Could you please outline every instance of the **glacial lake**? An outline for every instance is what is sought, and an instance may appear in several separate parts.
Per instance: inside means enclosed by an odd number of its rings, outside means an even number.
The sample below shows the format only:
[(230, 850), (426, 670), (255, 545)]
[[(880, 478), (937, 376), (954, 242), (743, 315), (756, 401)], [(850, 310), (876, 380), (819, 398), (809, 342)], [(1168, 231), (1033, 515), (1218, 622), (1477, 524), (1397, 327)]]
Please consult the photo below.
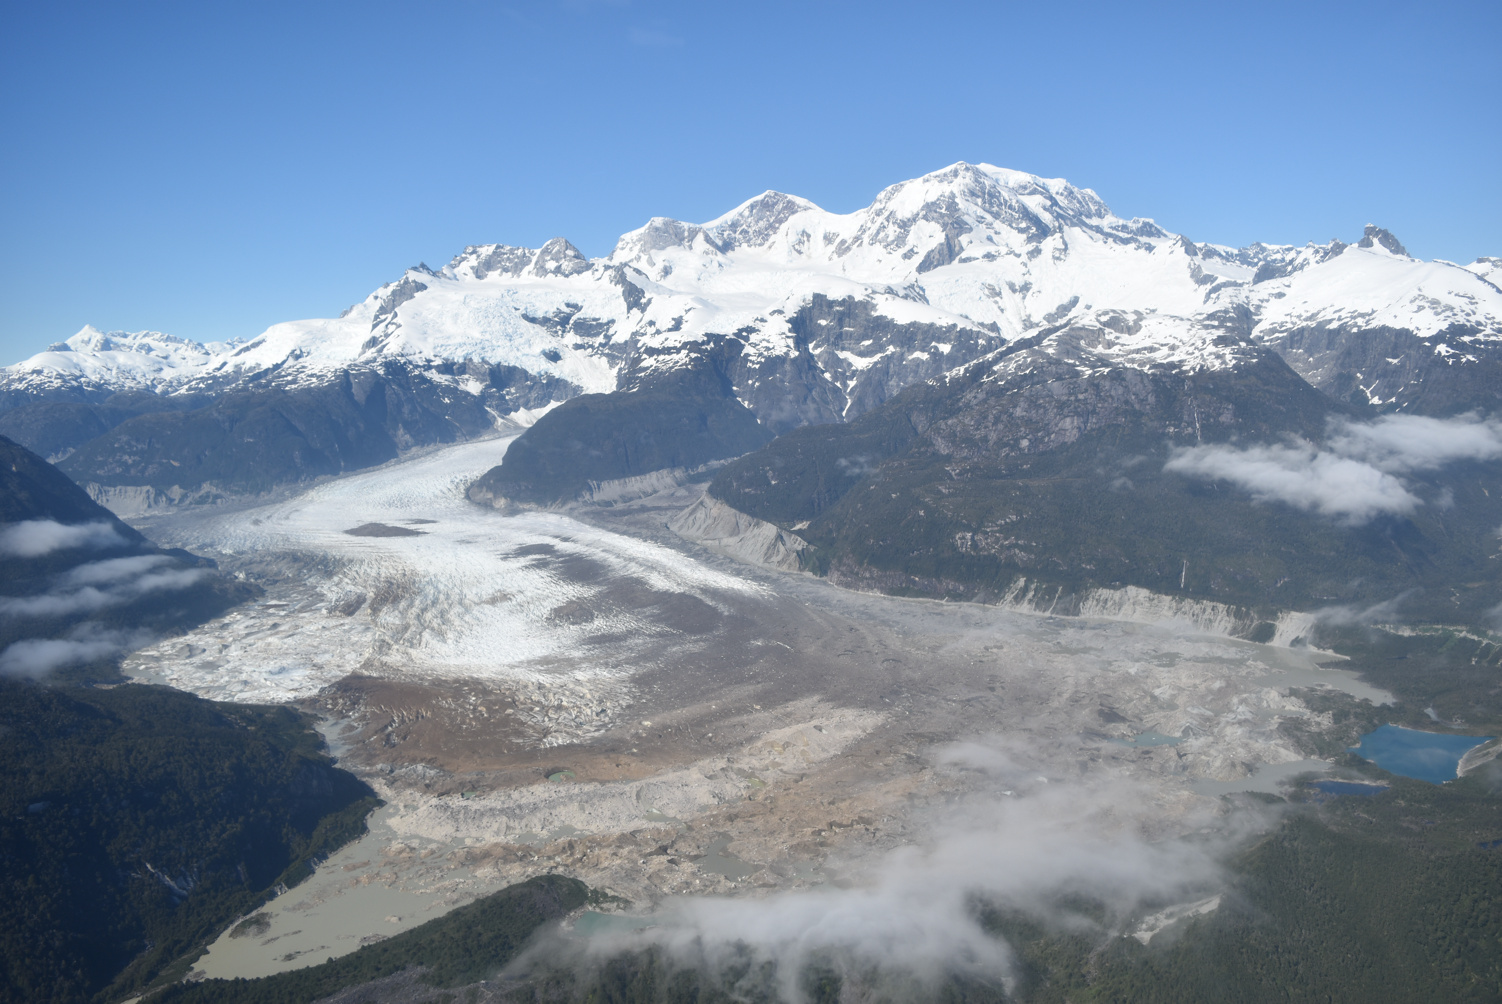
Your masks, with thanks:
[(1466, 752), (1487, 741), (1491, 737), (1441, 734), (1409, 729), (1392, 725), (1385, 725), (1363, 736), (1359, 746), (1350, 748), (1351, 752), (1371, 761), (1386, 771), (1436, 784), (1455, 779), (1459, 762)]

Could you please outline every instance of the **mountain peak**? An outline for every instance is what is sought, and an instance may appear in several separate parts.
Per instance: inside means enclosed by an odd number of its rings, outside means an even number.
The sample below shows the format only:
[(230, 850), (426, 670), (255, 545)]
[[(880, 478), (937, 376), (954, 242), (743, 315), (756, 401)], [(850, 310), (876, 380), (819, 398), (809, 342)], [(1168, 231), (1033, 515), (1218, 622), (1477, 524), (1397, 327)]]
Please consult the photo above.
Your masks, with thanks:
[(720, 250), (719, 244), (704, 227), (668, 217), (653, 217), (644, 226), (621, 236), (611, 256), (612, 260), (619, 262), (628, 261), (653, 252), (671, 248), (690, 248), (698, 240), (703, 239), (713, 250)]
[(462, 274), (467, 270), (476, 279), (483, 279), (492, 274), (500, 274), (513, 278), (519, 277), (532, 262), (537, 252), (533, 249), (502, 244), (469, 245), (449, 263), (446, 270), (456, 274)]
[(580, 251), (565, 238), (556, 237), (547, 241), (537, 253), (531, 268), (531, 274), (541, 277), (553, 275), (560, 276), (571, 276), (590, 269), (590, 263)]
[(1399, 240), (1389, 231), (1369, 223), (1364, 227), (1364, 235), (1358, 243), (1359, 247), (1369, 249), (1380, 247), (1392, 254), (1404, 257), (1411, 257)]
[(86, 325), (65, 341), (49, 347), (48, 351), (67, 352), (131, 352), (147, 355), (164, 356), (183, 349), (201, 352), (206, 348), (200, 343), (186, 338), (152, 330), (103, 332), (91, 325)]
[[(472, 244), (439, 271), (419, 264), (374, 291), (341, 318), (283, 322), (248, 344), (203, 346), (156, 332), (103, 332), (93, 327), (0, 375), (0, 400), (23, 400), (68, 388), (206, 391), (269, 374), (286, 386), (315, 386), (341, 368), (382, 359), (484, 361), (523, 370), (550, 394), (565, 380), (571, 394), (618, 386), (623, 359), (649, 359), (658, 370), (687, 366), (707, 339), (743, 340), (747, 399), (780, 424), (774, 372), (791, 347), (809, 340), (828, 346), (817, 373), (839, 396), (797, 405), (803, 417), (825, 421), (851, 415), (911, 377), (932, 378), (1000, 339), (1011, 343), (1052, 325), (1115, 313), (1134, 318), (1131, 333), (1106, 336), (1121, 352), (1179, 361), (1204, 359), (1223, 325), (1203, 318), (1231, 310), (1238, 335), (1268, 337), (1309, 324), (1384, 324), (1424, 335), (1460, 324), (1502, 343), (1501, 268), (1492, 262), (1430, 268), (1412, 259), (1391, 232), (1369, 225), (1360, 251), (1327, 269), (1346, 245), (1220, 247), (1166, 232), (1148, 218), (1118, 219), (1094, 192), (1065, 181), (987, 164), (961, 161), (886, 188), (866, 207), (837, 214), (784, 191), (766, 190), (703, 225), (658, 215), (623, 237), (609, 258), (591, 261), (562, 236), (534, 248), (497, 244)], [(490, 404), (504, 414), (523, 406), (513, 391), (498, 387)], [(904, 343), (914, 325), (945, 330), (929, 343)]]
[(1058, 206), (1071, 214), (1090, 219), (1103, 219), (1112, 215), (1109, 209), (1094, 191), (1074, 186), (1064, 178), (1050, 178), (986, 163), (973, 164), (961, 161), (913, 180), (892, 185), (882, 193), (895, 192), (915, 185), (927, 190), (943, 189), (962, 197), (976, 198), (989, 194), (1004, 194), (1021, 200), (1034, 195)]
[(726, 251), (739, 247), (758, 247), (766, 245), (795, 214), (811, 210), (817, 211), (819, 207), (807, 199), (769, 190), (739, 205), (730, 212), (703, 225), (703, 230), (712, 235), (719, 247)]

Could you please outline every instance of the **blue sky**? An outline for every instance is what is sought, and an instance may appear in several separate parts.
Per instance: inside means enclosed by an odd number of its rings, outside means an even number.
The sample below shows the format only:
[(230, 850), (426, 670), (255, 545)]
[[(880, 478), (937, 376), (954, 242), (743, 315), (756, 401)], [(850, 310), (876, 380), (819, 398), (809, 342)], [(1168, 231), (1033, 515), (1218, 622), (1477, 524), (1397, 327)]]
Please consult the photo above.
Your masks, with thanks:
[(1356, 238), (1369, 220), (1393, 229), (1415, 255), (1465, 261), (1502, 250), (1502, 3), (819, 3), (487, 2), (5, 3), (1, 35), (0, 211), (0, 363), (13, 362), (91, 323), (106, 330), (152, 328), (203, 340), (253, 335), (277, 320), (334, 314), (420, 259), (439, 266), (467, 244), (495, 241), (533, 246), (561, 234), (593, 257), (652, 215), (705, 220), (770, 187), (801, 195), (837, 212), (862, 207), (884, 186), (960, 160), (989, 162), (1091, 186), (1122, 216), (1143, 215), (1197, 240), (1233, 244)]

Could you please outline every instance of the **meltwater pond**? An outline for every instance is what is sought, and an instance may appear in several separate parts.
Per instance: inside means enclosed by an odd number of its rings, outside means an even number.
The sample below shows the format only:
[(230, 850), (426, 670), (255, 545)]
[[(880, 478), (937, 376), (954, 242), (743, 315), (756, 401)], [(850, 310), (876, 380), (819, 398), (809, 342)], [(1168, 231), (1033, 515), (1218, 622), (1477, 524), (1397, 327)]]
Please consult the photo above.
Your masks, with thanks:
[(1410, 729), (1392, 725), (1385, 725), (1362, 737), (1361, 743), (1351, 751), (1392, 773), (1437, 784), (1455, 779), (1461, 758), (1470, 750), (1488, 741), (1490, 737), (1440, 734)]

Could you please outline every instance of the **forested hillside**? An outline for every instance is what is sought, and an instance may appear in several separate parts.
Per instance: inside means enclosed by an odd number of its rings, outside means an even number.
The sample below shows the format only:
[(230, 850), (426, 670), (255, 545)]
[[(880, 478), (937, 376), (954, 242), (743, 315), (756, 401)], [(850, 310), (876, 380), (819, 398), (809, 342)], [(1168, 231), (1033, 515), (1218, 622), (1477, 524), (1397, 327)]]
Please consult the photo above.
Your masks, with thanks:
[(377, 803), (367, 786), (331, 764), (308, 720), (291, 709), (213, 703), (166, 688), (130, 685), (99, 689), (0, 680), (0, 880), (0, 1001), (8, 1003), (109, 1001), (148, 983), (174, 961), (269, 896), (275, 885), (294, 883), (309, 874), (309, 863), (364, 831), (364, 817)]

